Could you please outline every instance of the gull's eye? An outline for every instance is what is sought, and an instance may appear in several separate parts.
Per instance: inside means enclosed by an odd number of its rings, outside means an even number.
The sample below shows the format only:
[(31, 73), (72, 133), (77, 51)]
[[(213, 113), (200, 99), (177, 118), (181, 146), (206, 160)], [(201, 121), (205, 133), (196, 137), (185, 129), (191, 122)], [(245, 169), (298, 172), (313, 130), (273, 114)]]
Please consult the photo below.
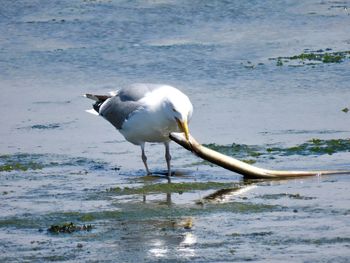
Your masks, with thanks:
[(172, 107), (173, 112), (177, 112), (174, 107), (173, 109)]

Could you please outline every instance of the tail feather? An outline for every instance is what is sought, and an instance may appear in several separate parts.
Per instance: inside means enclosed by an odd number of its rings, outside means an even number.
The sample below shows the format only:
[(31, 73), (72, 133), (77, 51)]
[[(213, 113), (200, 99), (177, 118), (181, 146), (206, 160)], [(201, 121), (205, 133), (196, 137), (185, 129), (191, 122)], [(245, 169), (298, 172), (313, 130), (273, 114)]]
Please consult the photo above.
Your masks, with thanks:
[(91, 99), (97, 102), (103, 102), (107, 99), (112, 97), (113, 96), (103, 95), (99, 95), (89, 94), (85, 94), (84, 97)]

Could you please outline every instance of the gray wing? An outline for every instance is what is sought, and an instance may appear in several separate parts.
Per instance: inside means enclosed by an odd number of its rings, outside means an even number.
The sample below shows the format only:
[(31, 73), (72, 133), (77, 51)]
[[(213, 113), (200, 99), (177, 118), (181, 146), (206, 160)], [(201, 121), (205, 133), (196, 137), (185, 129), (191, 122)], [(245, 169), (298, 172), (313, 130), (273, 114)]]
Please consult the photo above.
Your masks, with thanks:
[(160, 87), (162, 85), (146, 84), (135, 84), (135, 85), (125, 88), (118, 91), (117, 95), (107, 100), (102, 104), (98, 113), (102, 116), (118, 129), (121, 129), (124, 122), (132, 113), (141, 107), (143, 105), (138, 101), (142, 98), (148, 93)]
[(141, 83), (139, 84), (134, 84), (131, 86), (127, 88), (122, 88), (124, 89), (119, 90), (118, 94), (122, 101), (137, 101), (144, 97), (148, 92), (151, 92), (161, 87), (163, 85), (155, 84), (145, 84)]

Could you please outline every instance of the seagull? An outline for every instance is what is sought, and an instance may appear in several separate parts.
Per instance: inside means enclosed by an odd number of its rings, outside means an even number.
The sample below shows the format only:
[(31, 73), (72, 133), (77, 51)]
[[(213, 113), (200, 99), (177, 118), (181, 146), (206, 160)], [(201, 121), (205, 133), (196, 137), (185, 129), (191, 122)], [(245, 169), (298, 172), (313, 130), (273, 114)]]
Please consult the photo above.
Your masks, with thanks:
[(173, 132), (183, 132), (187, 141), (189, 142), (189, 133), (188, 124), (192, 116), (193, 108), (192, 104), (187, 95), (186, 95), (179, 90), (169, 85), (153, 84), (134, 84), (128, 87), (120, 89), (107, 95), (101, 95), (85, 94), (84, 96), (95, 101), (93, 105), (93, 109), (86, 111), (93, 114), (101, 116), (112, 124), (124, 137), (128, 141), (133, 144), (141, 146), (141, 157), (148, 175), (152, 175), (147, 164), (147, 158), (145, 152), (145, 142), (159, 143), (163, 143), (165, 147), (165, 157), (167, 165), (167, 176), (171, 176), (171, 166), (170, 164), (171, 158), (169, 145), (170, 141), (169, 135)]

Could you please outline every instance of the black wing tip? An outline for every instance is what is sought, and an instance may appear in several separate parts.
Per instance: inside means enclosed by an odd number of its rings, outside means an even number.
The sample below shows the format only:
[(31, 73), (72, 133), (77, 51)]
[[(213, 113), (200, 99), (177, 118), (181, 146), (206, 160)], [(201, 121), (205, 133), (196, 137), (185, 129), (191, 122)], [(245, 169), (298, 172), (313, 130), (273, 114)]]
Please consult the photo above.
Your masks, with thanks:
[(98, 114), (99, 112), (100, 108), (104, 101), (97, 101), (97, 102), (93, 104), (93, 108)]
[(90, 94), (89, 93), (82, 95), (85, 97), (95, 101), (95, 103), (93, 105), (93, 109), (98, 113), (100, 112), (100, 108), (103, 103), (108, 99), (112, 97), (113, 96), (105, 95), (100, 95)]

